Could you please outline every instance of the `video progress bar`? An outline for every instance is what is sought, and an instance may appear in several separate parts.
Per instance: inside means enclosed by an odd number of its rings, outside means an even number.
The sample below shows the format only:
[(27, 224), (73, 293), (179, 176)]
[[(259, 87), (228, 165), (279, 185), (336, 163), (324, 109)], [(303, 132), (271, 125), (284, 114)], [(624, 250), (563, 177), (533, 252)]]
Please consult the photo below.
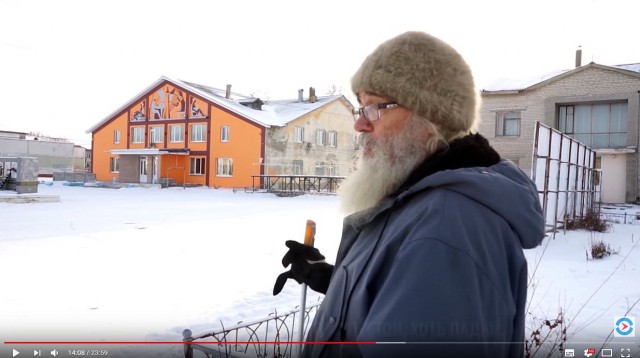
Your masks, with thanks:
[[(395, 341), (295, 341), (291, 342), (281, 341), (267, 341), (263, 342), (251, 341), (3, 341), (4, 345), (183, 345), (188, 344), (211, 345), (241, 345), (256, 344), (279, 345), (373, 345), (405, 345), (409, 344), (432, 345), (476, 345), (480, 344), (487, 345), (500, 345), (523, 344), (523, 342), (460, 342), (456, 341), (444, 342), (417, 342)], [(571, 342), (566, 342), (567, 345), (624, 345), (635, 344), (631, 341), (610, 341), (606, 342), (598, 341), (581, 341)], [(540, 342), (543, 344), (556, 344), (552, 342)]]

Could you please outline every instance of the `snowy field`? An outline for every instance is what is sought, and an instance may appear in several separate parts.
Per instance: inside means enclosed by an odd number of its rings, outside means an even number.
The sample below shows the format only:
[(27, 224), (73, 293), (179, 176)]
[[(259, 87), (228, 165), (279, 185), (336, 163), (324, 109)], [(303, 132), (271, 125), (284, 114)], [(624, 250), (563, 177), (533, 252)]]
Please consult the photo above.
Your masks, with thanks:
[[(182, 330), (189, 328), (196, 334), (245, 321), (263, 318), (275, 310), (282, 312), (293, 309), (299, 304), (300, 288), (293, 280), (275, 298), (271, 293), (276, 276), (284, 270), (279, 262), (286, 250), (284, 240), (302, 240), (307, 218), (317, 222), (316, 245), (331, 263), (338, 249), (342, 218), (338, 211), (338, 199), (334, 196), (305, 195), (283, 199), (272, 194), (236, 192), (222, 189), (194, 188), (147, 189), (143, 188), (106, 189), (66, 186), (56, 181), (52, 186), (39, 184), (38, 194), (60, 195), (60, 203), (0, 204), (0, 276), (2, 280), (0, 299), (0, 335), (4, 342), (23, 341), (182, 341)], [(567, 334), (567, 347), (591, 345), (597, 348), (610, 347), (619, 354), (621, 347), (632, 347), (633, 357), (640, 353), (639, 338), (613, 337), (614, 316), (634, 316), (640, 320), (640, 225), (636, 224), (614, 224), (609, 232), (604, 234), (581, 231), (562, 233), (548, 237), (538, 249), (526, 251), (532, 275), (529, 293), (527, 333), (537, 329), (545, 319), (555, 319), (562, 311)], [(602, 240), (617, 253), (600, 260), (587, 259), (592, 240)], [(156, 356), (182, 357), (182, 345), (158, 345)], [(37, 346), (3, 344), (0, 355), (15, 349), (29, 351)], [(634, 215), (640, 210), (639, 206), (624, 206), (607, 209)], [(309, 290), (308, 302), (316, 302), (320, 296)], [(123, 345), (116, 348), (125, 351), (136, 347)], [(1, 191), (0, 196), (16, 193)]]

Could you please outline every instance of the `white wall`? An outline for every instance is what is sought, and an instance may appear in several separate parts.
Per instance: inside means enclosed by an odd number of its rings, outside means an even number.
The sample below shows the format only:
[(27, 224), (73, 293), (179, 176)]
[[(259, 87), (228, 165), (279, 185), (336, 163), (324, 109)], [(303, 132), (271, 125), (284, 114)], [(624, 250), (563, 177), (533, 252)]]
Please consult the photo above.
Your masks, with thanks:
[(1, 139), (0, 140), (0, 156), (30, 157), (34, 157), (38, 158), (38, 172), (40, 175), (51, 174), (55, 171), (73, 171), (74, 143), (58, 142), (39, 140)]

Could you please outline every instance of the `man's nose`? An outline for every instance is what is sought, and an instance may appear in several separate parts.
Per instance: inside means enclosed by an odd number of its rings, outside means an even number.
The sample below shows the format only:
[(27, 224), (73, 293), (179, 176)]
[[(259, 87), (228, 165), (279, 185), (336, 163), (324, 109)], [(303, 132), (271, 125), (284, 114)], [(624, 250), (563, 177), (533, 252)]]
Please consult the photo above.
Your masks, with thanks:
[(364, 115), (360, 115), (354, 124), (354, 129), (358, 132), (371, 132), (373, 129), (373, 124), (364, 117)]

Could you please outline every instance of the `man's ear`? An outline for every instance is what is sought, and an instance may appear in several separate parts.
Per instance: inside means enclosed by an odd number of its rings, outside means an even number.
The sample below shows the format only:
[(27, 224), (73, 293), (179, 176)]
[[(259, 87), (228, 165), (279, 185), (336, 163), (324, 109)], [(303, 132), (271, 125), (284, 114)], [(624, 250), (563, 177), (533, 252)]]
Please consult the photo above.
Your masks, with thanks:
[(430, 139), (434, 136), (437, 135), (437, 131), (439, 133), (441, 129), (441, 125), (429, 121), (430, 125), (423, 126), (423, 133), (420, 134), (421, 139), (425, 140), (425, 141)]

